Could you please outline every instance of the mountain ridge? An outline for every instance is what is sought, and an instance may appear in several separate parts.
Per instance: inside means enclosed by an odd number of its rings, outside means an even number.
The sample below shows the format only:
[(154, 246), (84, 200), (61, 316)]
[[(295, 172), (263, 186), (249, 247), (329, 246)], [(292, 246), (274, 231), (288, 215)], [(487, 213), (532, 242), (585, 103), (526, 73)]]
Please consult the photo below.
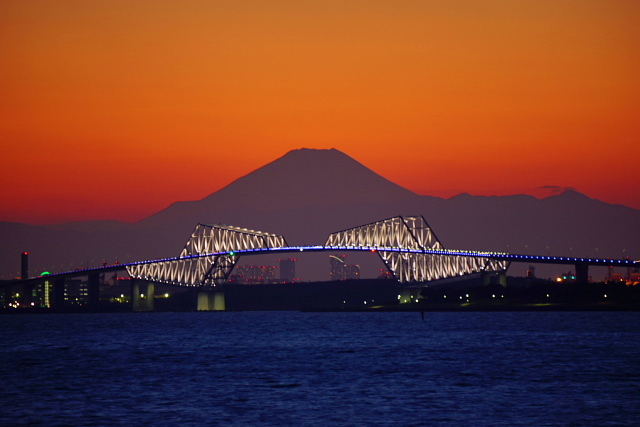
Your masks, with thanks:
[[(380, 198), (395, 200), (411, 197), (419, 197), (419, 195), (392, 182), (369, 169), (349, 156), (335, 149), (326, 150), (302, 148), (290, 151), (283, 156), (234, 181), (221, 189), (197, 201), (176, 202), (165, 209), (140, 221), (142, 223), (156, 223), (168, 220), (195, 216), (189, 214), (190, 207), (196, 207), (198, 211), (204, 206), (210, 209), (217, 205), (238, 208), (250, 205), (262, 211), (275, 211), (313, 205), (320, 207), (330, 205), (349, 204), (355, 202), (365, 202)], [(348, 191), (340, 191), (346, 181), (350, 182)]]
[[(338, 150), (299, 149), (291, 151), (251, 173), (237, 179), (222, 189), (196, 201), (177, 202), (137, 223), (106, 221), (68, 223), (49, 226), (12, 223), (0, 223), (3, 242), (0, 246), (0, 278), (14, 277), (19, 270), (19, 253), (30, 251), (32, 271), (59, 269), (63, 266), (95, 266), (105, 262), (144, 260), (178, 255), (197, 223), (215, 224), (220, 223), (284, 235), (290, 244), (323, 244), (330, 233), (400, 215), (423, 215), (445, 246), (454, 249), (488, 250), (522, 253), (585, 256), (603, 255), (615, 258), (624, 255), (640, 258), (640, 244), (636, 242), (640, 231), (640, 211), (626, 206), (609, 204), (570, 189), (541, 199), (528, 195), (494, 196), (476, 196), (461, 194), (448, 199), (419, 195), (390, 181)], [(518, 274), (524, 266), (510, 268), (510, 274)]]

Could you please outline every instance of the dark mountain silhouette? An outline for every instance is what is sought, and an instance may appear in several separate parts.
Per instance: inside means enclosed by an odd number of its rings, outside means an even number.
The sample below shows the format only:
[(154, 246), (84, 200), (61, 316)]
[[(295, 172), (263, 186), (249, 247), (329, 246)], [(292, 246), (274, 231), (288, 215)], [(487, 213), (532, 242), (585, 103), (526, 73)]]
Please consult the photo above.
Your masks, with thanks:
[(183, 202), (175, 203), (166, 209), (142, 221), (145, 224), (156, 224), (189, 219), (193, 222), (209, 212), (214, 212), (220, 209), (233, 210), (248, 208), (268, 212), (272, 212), (310, 207), (320, 208), (363, 203), (375, 201), (397, 201), (418, 195), (382, 177), (355, 160), (337, 150), (300, 149), (292, 151), (280, 158), (239, 179), (217, 192), (199, 201)]
[[(1, 277), (15, 276), (19, 270), (19, 254), (26, 250), (31, 252), (31, 274), (38, 274), (42, 270), (56, 270), (96, 265), (102, 262), (129, 261), (178, 255), (196, 223), (220, 223), (240, 226), (284, 235), (289, 244), (322, 244), (329, 233), (398, 215), (424, 215), (446, 248), (506, 251), (516, 253), (598, 256), (617, 258), (624, 256), (640, 258), (640, 211), (620, 205), (611, 205), (570, 190), (542, 199), (525, 195), (484, 197), (462, 194), (450, 199), (418, 195), (387, 180), (338, 150), (294, 150), (199, 201), (179, 202), (135, 224), (112, 221), (95, 221), (47, 226), (7, 223), (0, 223), (2, 242), (0, 249)], [(551, 275), (566, 267), (537, 267), (540, 275)], [(521, 274), (528, 266), (514, 263), (510, 274)], [(324, 260), (317, 270), (326, 273), (328, 263)], [(350, 255), (354, 262), (360, 262), (358, 256)], [(326, 274), (313, 279), (327, 279)]]

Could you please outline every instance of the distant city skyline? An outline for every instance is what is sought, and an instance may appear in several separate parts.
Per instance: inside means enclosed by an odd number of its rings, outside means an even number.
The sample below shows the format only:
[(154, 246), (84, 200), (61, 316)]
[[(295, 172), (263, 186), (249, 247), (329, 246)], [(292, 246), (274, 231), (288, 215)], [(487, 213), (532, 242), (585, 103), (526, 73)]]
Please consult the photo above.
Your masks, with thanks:
[(266, 3), (194, 0), (123, 3), (103, 0), (58, 2), (8, 0), (0, 2), (1, 54), (4, 59), (0, 74), (0, 135), (3, 163), (0, 173), (0, 221), (46, 224), (87, 220), (139, 221), (178, 201), (200, 200), (290, 151), (298, 148), (338, 149), (388, 179), (418, 194), (448, 197), (467, 192), (474, 195), (549, 194), (570, 187), (593, 198), (640, 209), (640, 184), (637, 161), (640, 156), (640, 26), (640, 2), (612, 2), (605, 0), (513, 2), (509, 0), (475, 1), (374, 2), (312, 1)]
[(330, 266), (330, 273), (329, 278), (333, 281), (337, 280), (341, 280), (360, 279), (360, 266), (353, 264), (347, 264), (347, 254), (335, 254), (329, 256)]

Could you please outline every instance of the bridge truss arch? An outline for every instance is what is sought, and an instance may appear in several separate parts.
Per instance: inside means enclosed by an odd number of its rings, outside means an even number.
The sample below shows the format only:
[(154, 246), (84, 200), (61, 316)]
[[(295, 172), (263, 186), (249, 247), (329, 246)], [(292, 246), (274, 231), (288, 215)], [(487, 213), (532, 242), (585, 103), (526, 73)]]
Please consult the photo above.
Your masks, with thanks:
[[(377, 252), (391, 273), (402, 283), (413, 282), (421, 282), (442, 279), (483, 272), (497, 272), (504, 271), (508, 268), (509, 262), (494, 259), (490, 257), (457, 255), (454, 251), (446, 251), (423, 216), (398, 216), (392, 218), (352, 228), (331, 234), (328, 238), (325, 247), (365, 247)], [(409, 249), (414, 251), (405, 251)]]
[(286, 247), (287, 243), (283, 236), (239, 227), (224, 225), (212, 225), (198, 224), (183, 249), (179, 257), (174, 259), (160, 262), (127, 266), (130, 277), (182, 286), (216, 286), (224, 283), (238, 261), (239, 255), (234, 252), (253, 249), (265, 249)]
[(505, 271), (509, 264), (508, 260), (492, 258), (490, 253), (446, 250), (424, 218), (420, 216), (399, 216), (334, 233), (329, 236), (324, 246), (301, 247), (289, 247), (283, 236), (234, 226), (198, 224), (178, 257), (163, 260), (134, 263), (127, 266), (128, 274), (134, 278), (176, 285), (194, 287), (223, 285), (242, 254), (273, 252), (336, 250), (369, 250), (377, 252), (391, 273), (402, 283), (431, 281), (476, 273)]

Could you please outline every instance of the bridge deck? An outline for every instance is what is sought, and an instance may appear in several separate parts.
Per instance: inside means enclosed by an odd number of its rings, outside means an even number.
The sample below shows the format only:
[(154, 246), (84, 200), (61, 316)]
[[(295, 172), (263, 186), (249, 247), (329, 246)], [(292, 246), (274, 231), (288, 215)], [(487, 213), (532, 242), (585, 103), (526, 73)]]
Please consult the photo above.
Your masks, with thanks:
[(611, 266), (640, 268), (640, 261), (625, 259), (591, 258), (583, 257), (564, 257), (544, 255), (535, 255), (513, 254), (499, 252), (445, 249), (412, 249), (392, 247), (383, 247), (369, 246), (365, 247), (343, 246), (328, 246), (316, 245), (314, 246), (294, 246), (271, 248), (259, 248), (191, 255), (141, 261), (68, 271), (16, 281), (7, 282), (3, 285), (13, 285), (33, 281), (40, 281), (44, 279), (83, 276), (90, 274), (101, 273), (123, 270), (130, 266), (140, 265), (225, 255), (234, 255), (243, 256), (299, 252), (343, 251), (394, 252), (468, 257), (489, 258), (500, 261), (535, 263), (579, 265), (588, 266)]

